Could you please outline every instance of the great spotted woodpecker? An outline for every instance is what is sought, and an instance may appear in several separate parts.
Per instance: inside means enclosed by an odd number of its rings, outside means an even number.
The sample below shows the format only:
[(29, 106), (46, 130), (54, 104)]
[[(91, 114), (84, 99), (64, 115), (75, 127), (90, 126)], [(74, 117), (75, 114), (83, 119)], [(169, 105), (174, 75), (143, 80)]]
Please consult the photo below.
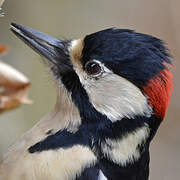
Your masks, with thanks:
[(172, 75), (167, 66), (171, 65), (169, 52), (162, 41), (149, 35), (139, 33), (126, 29), (117, 29), (113, 28), (104, 30), (88, 35), (83, 38), (76, 40), (60, 40), (27, 27), (12, 23), (11, 29), (16, 35), (37, 52), (44, 57), (44, 61), (47, 65), (54, 78), (57, 90), (57, 100), (55, 108), (45, 117), (41, 120), (29, 131), (18, 140), (9, 150), (5, 156), (0, 169), (0, 179), (3, 180), (147, 180), (149, 175), (149, 145), (165, 115), (168, 106), (172, 84)]

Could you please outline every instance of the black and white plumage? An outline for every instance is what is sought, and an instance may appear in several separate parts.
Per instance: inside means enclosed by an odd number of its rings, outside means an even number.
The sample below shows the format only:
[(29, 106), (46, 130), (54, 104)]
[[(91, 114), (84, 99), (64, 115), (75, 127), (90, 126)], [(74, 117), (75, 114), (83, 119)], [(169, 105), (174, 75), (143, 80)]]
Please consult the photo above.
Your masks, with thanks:
[(12, 180), (58, 180), (147, 180), (149, 175), (149, 145), (164, 117), (167, 108), (170, 95), (170, 91), (172, 87), (171, 74), (167, 67), (171, 63), (169, 53), (162, 41), (154, 37), (125, 29), (108, 29), (88, 35), (81, 39), (69, 41), (62, 41), (29, 28), (12, 23), (11, 30), (27, 44), (40, 54), (46, 58), (45, 62), (50, 69), (56, 82), (57, 90), (57, 102), (54, 110), (41, 120), (29, 131), (16, 142), (5, 156), (0, 168), (0, 179)]

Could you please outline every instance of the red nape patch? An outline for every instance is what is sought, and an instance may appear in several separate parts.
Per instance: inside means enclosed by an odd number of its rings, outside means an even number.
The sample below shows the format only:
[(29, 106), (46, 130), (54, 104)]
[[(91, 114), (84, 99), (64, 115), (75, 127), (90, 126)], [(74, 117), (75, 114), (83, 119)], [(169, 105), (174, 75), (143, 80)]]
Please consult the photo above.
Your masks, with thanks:
[(165, 114), (168, 107), (169, 102), (172, 88), (173, 88), (173, 85), (172, 80), (173, 76), (171, 72), (167, 69), (163, 69), (158, 75), (157, 74), (154, 78), (150, 79), (147, 85), (143, 87), (144, 92), (145, 92), (148, 97), (148, 101), (150, 105), (154, 108), (154, 111), (156, 115), (161, 117), (162, 121), (164, 118)]

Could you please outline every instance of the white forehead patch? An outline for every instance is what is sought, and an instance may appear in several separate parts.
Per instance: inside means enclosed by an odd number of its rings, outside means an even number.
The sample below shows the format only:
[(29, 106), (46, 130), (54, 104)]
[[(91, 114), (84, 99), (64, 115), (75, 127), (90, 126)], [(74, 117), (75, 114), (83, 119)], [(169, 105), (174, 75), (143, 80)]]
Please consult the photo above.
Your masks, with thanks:
[(71, 48), (69, 50), (73, 49), (74, 47), (78, 45), (79, 41), (79, 39), (75, 39), (77, 40), (73, 40), (72, 39), (71, 44), (69, 48)]
[(82, 53), (84, 45), (84, 43), (83, 39), (79, 39), (71, 41), (71, 43), (69, 47), (70, 59), (73, 65), (75, 71), (79, 71), (82, 72), (82, 60), (81, 62)]

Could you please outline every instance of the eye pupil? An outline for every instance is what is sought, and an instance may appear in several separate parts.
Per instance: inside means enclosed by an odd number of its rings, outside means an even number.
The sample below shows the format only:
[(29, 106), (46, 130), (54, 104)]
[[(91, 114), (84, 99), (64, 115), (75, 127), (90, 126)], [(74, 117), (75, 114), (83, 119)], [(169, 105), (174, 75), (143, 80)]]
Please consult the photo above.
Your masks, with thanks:
[(85, 67), (86, 72), (90, 75), (96, 75), (100, 73), (101, 73), (101, 65), (100, 67), (99, 63), (95, 62), (88, 62)]

